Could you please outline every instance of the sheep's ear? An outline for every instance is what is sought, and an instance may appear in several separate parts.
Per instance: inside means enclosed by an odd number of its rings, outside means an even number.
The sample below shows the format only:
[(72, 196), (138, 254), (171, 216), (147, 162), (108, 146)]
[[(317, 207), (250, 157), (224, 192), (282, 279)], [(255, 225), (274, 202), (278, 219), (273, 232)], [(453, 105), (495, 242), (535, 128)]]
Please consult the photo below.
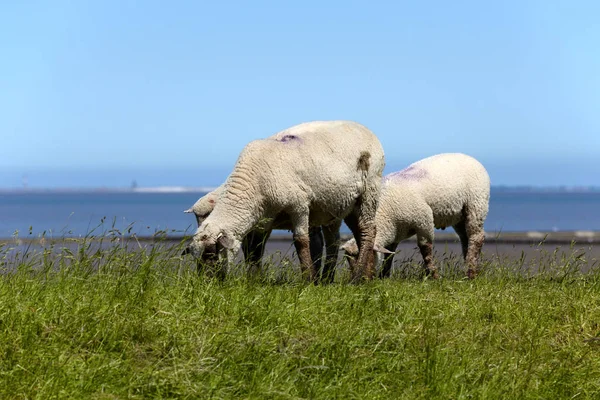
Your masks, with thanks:
[(235, 241), (230, 237), (224, 233), (221, 233), (217, 238), (218, 243), (222, 245), (224, 248), (229, 249), (233, 249), (235, 245)]
[(193, 209), (191, 208), (186, 210), (185, 209), (184, 213), (192, 213), (193, 211)]
[(394, 252), (390, 251), (384, 247), (382, 246), (377, 245), (379, 244), (374, 244), (373, 250), (377, 252), (379, 252), (385, 254), (394, 254)]
[(216, 202), (218, 198), (214, 193), (211, 193), (207, 195), (207, 200), (210, 205), (214, 208)]

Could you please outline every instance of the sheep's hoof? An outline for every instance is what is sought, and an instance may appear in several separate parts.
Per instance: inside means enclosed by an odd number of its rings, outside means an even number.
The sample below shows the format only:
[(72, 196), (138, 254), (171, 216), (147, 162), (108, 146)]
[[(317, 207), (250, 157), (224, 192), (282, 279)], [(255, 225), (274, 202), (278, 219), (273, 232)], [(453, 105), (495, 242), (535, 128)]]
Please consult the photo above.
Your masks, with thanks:
[(439, 279), (439, 275), (436, 268), (435, 267), (431, 268), (427, 268), (426, 266), (425, 270), (425, 274), (427, 278), (433, 279), (435, 280)]
[(324, 285), (333, 284), (334, 282), (334, 276), (325, 274), (323, 274), (317, 281), (318, 284)]
[(316, 273), (314, 270), (310, 269), (311, 270), (307, 270), (303, 271), (303, 275), (305, 280), (309, 283), (317, 284), (318, 282), (318, 278)]
[(475, 278), (477, 274), (476, 270), (472, 269), (469, 269), (467, 273), (468, 279), (471, 280)]
[(350, 280), (350, 283), (353, 284), (360, 284), (371, 280), (369, 277), (363, 274), (359, 273), (355, 274), (353, 274)]

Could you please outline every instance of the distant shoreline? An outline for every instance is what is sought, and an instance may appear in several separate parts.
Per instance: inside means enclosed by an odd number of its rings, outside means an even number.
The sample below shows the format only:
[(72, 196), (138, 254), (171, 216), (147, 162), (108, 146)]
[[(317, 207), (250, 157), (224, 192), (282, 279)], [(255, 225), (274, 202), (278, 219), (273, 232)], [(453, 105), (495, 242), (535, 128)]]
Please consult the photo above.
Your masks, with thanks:
[(121, 188), (102, 187), (92, 188), (26, 188), (0, 189), (0, 194), (83, 194), (92, 193), (110, 194), (157, 193), (206, 193), (214, 190), (217, 187), (195, 187), (173, 186), (159, 186), (155, 187)]
[[(152, 187), (109, 187), (73, 188), (68, 187), (48, 188), (0, 188), (0, 194), (76, 194), (99, 193), (103, 194), (146, 193), (207, 193), (217, 188), (213, 186), (201, 186), (197, 187), (183, 186), (154, 186)], [(521, 194), (530, 194), (528, 193), (543, 194), (574, 193), (600, 193), (600, 186), (550, 186), (546, 187), (530, 186), (510, 186), (500, 185), (491, 187), (492, 193)]]
[[(574, 231), (542, 232), (540, 231), (486, 232), (485, 243), (490, 244), (494, 243), (503, 244), (568, 244), (572, 243), (585, 244), (600, 244), (600, 231), (581, 231)], [(50, 242), (56, 243), (83, 240), (86, 236), (44, 237), (32, 237), (0, 237), (0, 244), (15, 243), (19, 245), (31, 243)], [(173, 243), (191, 239), (191, 235), (159, 235), (155, 236), (149, 235), (128, 235), (118, 236), (122, 240), (129, 240), (147, 243), (164, 241)], [(439, 243), (451, 243), (458, 242), (458, 237), (453, 231), (436, 232), (434, 242)], [(281, 232), (274, 232), (268, 241), (285, 242), (292, 242), (292, 234)], [(91, 241), (108, 240), (117, 236), (99, 236), (87, 237)], [(350, 238), (351, 234), (343, 233), (340, 239), (345, 240)], [(416, 242), (416, 237), (414, 236), (404, 242)]]

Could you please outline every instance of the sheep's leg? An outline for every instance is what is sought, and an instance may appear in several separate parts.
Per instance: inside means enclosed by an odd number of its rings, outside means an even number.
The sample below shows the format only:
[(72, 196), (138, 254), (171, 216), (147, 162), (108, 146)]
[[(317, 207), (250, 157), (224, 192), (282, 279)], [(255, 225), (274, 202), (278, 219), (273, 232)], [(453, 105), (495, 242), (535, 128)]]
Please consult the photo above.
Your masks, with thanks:
[(326, 258), (322, 273), (321, 278), (324, 283), (332, 283), (334, 279), (339, 249), (340, 235), (339, 231), (340, 229), (341, 221), (323, 227), (323, 231), (326, 248)]
[(466, 263), (468, 267), (468, 278), (473, 279), (477, 273), (477, 267), (479, 258), (484, 241), (485, 238), (483, 226), (483, 219), (470, 213), (468, 209), (466, 209), (466, 222), (465, 220), (466, 231), (468, 238), (468, 248), (466, 258)]
[(242, 248), (245, 260), (248, 267), (248, 271), (250, 275), (254, 275), (259, 272), (261, 265), (261, 261), (265, 251), (266, 243), (271, 232), (269, 231), (262, 232), (254, 229), (245, 236), (242, 242)]
[(219, 270), (217, 271), (217, 275), (220, 280), (224, 280), (229, 272), (234, 268), (239, 250), (239, 247), (234, 249), (225, 249), (225, 257), (219, 260), (220, 266)]
[(367, 280), (371, 280), (375, 275), (375, 259), (373, 250), (374, 240), (376, 233), (376, 228), (374, 222), (369, 223), (364, 223), (361, 228), (361, 236), (362, 234), (361, 246), (359, 250), (358, 262), (364, 272), (364, 276)]
[(323, 256), (323, 249), (324, 245), (323, 234), (321, 227), (317, 226), (318, 227), (309, 227), (309, 233), (310, 245), (309, 243), (311, 257), (313, 265), (317, 275), (321, 269), (322, 262)]
[(263, 232), (263, 233), (260, 237), (260, 241), (257, 242), (256, 247), (256, 252), (258, 259), (258, 260), (262, 260), (266, 248), (266, 244), (269, 238), (272, 231), (270, 230)]
[(365, 278), (370, 281), (375, 275), (375, 266), (374, 253), (373, 249), (376, 236), (376, 231), (375, 216), (378, 204), (379, 195), (379, 191), (369, 187), (358, 202), (358, 223), (361, 236), (361, 240), (359, 248), (358, 264), (365, 273)]
[(247, 265), (249, 274), (255, 274), (259, 268), (257, 264), (255, 248), (256, 232), (251, 230), (242, 240), (242, 250), (244, 257), (245, 262)]
[(463, 259), (467, 260), (466, 259), (468, 251), (468, 247), (469, 239), (467, 234), (466, 227), (464, 220), (452, 226), (459, 237), (461, 243)]
[(352, 282), (357, 282), (364, 278), (368, 280), (372, 279), (375, 273), (374, 264), (374, 258), (373, 247), (376, 234), (376, 228), (374, 220), (375, 209), (377, 204), (375, 199), (375, 204), (371, 201), (367, 203), (362, 198), (358, 200), (356, 209), (345, 219), (346, 223), (353, 232), (359, 251), (355, 265), (352, 272)]
[[(382, 268), (379, 273), (379, 277), (382, 278), (387, 278), (389, 277), (391, 273), (391, 269), (393, 265), (394, 254), (383, 254), (381, 255), (385, 257), (383, 263)], [(399, 243), (400, 242), (395, 242), (390, 245), (384, 247), (386, 248), (386, 249), (393, 252), (395, 251)]]
[(439, 277), (437, 270), (434, 264), (433, 255), (433, 232), (430, 234), (417, 234), (417, 240), (418, 246), (424, 261), (424, 267), (427, 275), (431, 276), (434, 279), (438, 279)]
[(294, 243), (299, 260), (302, 273), (305, 279), (314, 282), (316, 278), (316, 272), (314, 264), (312, 263), (310, 247), (309, 226), (309, 213), (307, 209), (303, 212), (296, 211), (289, 213), (292, 221), (293, 229), (293, 237)]

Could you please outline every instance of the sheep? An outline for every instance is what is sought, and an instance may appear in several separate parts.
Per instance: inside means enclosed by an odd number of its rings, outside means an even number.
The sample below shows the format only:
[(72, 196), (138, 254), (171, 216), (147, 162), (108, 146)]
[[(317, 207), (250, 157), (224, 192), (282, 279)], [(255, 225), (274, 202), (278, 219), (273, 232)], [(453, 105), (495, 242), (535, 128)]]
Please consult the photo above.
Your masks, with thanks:
[(311, 259), (309, 240), (309, 227), (321, 226), (333, 232), (343, 219), (352, 231), (357, 241), (358, 253), (356, 267), (352, 274), (352, 280), (357, 281), (362, 278), (371, 279), (374, 273), (374, 258), (372, 250), (376, 232), (375, 219), (384, 165), (384, 151), (377, 137), (363, 125), (349, 121), (313, 121), (294, 126), (265, 139), (252, 141), (243, 149), (232, 172), (227, 179), (213, 211), (201, 224), (188, 247), (194, 257), (199, 258), (204, 254), (211, 260), (225, 260), (232, 263), (243, 237), (257, 226), (259, 221), (268, 220), (260, 228), (266, 231), (275, 227), (273, 221), (286, 221), (291, 229), (303, 276), (314, 282), (317, 277), (317, 271)]
[[(323, 271), (323, 281), (330, 283), (334, 277), (334, 268), (337, 262), (338, 249), (340, 237), (339, 234), (339, 227), (333, 230), (324, 228), (325, 234), (323, 238), (323, 230), (319, 227), (311, 227), (309, 230), (309, 236), (311, 257), (317, 271), (321, 271), (321, 262), (323, 254), (324, 240), (325, 239), (326, 262)], [(272, 231), (265, 231), (257, 228), (249, 232), (242, 240), (242, 249), (244, 257), (250, 266), (251, 270), (255, 270), (260, 267), (260, 260), (262, 259), (266, 242)], [(184, 211), (186, 213), (192, 213), (195, 215), (198, 228), (207, 216), (212, 212), (220, 194), (223, 190), (224, 184), (214, 190), (199, 198), (192, 207)], [(292, 229), (286, 226), (285, 221), (280, 221), (275, 220), (272, 224), (276, 227)], [(198, 269), (201, 269), (201, 263), (198, 263)]]
[[(433, 261), (433, 248), (434, 228), (444, 229), (448, 226), (452, 226), (460, 238), (463, 256), (468, 266), (468, 278), (475, 278), (478, 260), (484, 240), (484, 232), (483, 225), (488, 213), (490, 193), (490, 179), (485, 167), (475, 159), (462, 153), (445, 153), (422, 159), (403, 170), (386, 175), (383, 180), (380, 200), (376, 216), (377, 232), (374, 247), (380, 260), (381, 253), (392, 253), (401, 241), (416, 234), (418, 246), (422, 255), (426, 272), (434, 278), (438, 278), (438, 273)], [(352, 264), (354, 256), (358, 253), (356, 244), (352, 239), (341, 245)], [(384, 262), (379, 277), (388, 277), (392, 266), (393, 256), (388, 256)]]

